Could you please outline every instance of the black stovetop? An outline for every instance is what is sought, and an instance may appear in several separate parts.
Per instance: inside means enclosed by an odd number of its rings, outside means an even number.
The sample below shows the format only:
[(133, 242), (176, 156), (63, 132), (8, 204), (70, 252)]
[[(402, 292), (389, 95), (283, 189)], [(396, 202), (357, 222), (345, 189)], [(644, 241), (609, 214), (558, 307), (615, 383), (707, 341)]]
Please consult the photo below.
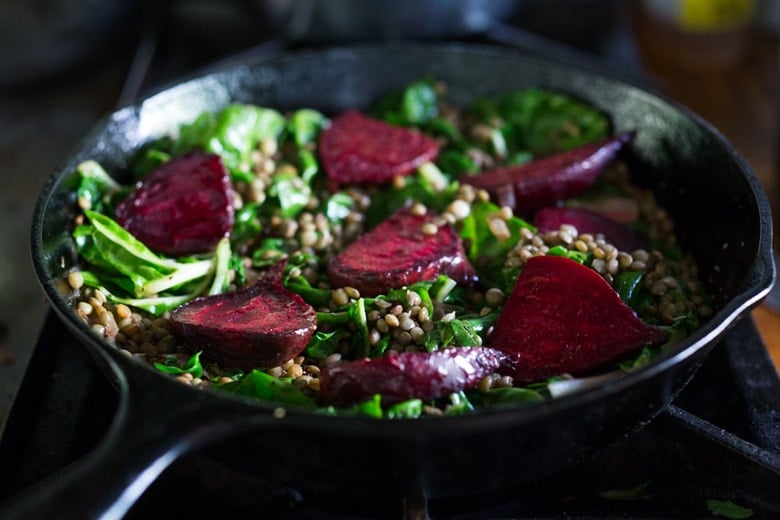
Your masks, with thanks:
[[(210, 447), (185, 455), (171, 465), (131, 509), (127, 518), (143, 518), (165, 514), (195, 517), (256, 514), (277, 518), (464, 518), (712, 518), (706, 500), (730, 501), (753, 510), (755, 518), (780, 517), (780, 379), (750, 318), (744, 318), (721, 340), (675, 403), (648, 425), (589, 458), (550, 477), (488, 496), (428, 501), (420, 497), (388, 497), (385, 502), (367, 501), (344, 490), (343, 496), (315, 496), (224, 467)], [(0, 504), (51, 475), (94, 448), (106, 432), (119, 400), (115, 390), (88, 353), (50, 312), (40, 334), (0, 445)], [(159, 33), (143, 34), (119, 100), (120, 104), (203, 64), (202, 49), (176, 37), (158, 39)], [(631, 489), (646, 484), (645, 492), (633, 500), (603, 498), (604, 492)], [(250, 49), (251, 53), (275, 52), (280, 45), (275, 41)], [(499, 35), (499, 43), (516, 45), (512, 31)], [(523, 40), (520, 45), (533, 46), (533, 40)], [(228, 55), (230, 61), (247, 53)]]
[[(128, 513), (128, 518), (144, 518), (150, 515), (171, 514), (201, 517), (229, 514), (269, 513), (279, 518), (387, 518), (422, 517), (455, 519), (504, 518), (704, 518), (714, 516), (707, 506), (707, 500), (729, 501), (752, 510), (755, 518), (771, 518), (780, 513), (780, 379), (751, 320), (746, 317), (725, 335), (672, 406), (650, 424), (587, 459), (552, 476), (489, 496), (427, 500), (416, 497), (388, 497), (386, 502), (366, 501), (345, 491), (344, 496), (316, 496), (224, 467), (209, 447), (184, 456), (166, 470)], [(95, 447), (108, 427), (117, 403), (117, 394), (88, 353), (68, 332), (54, 315), (48, 316), (0, 446), (0, 503), (52, 474)], [(645, 484), (646, 489), (632, 500), (605, 498), (603, 492), (632, 489)]]

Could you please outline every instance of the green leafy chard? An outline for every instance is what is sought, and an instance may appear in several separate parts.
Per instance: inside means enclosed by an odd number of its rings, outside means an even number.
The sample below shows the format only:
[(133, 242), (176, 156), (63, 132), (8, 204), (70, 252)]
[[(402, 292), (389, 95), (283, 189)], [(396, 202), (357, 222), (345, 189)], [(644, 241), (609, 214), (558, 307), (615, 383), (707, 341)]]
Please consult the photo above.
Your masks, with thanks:
[(246, 104), (232, 104), (216, 113), (205, 113), (198, 117), (193, 123), (181, 126), (178, 138), (174, 142), (172, 155), (177, 155), (198, 148), (221, 156), (234, 181), (242, 180), (249, 183), (255, 175), (251, 170), (251, 155), (261, 141), (267, 139), (278, 140), (285, 128), (286, 121), (283, 115), (272, 109)]
[(492, 116), (498, 116), (507, 126), (502, 129), (508, 143), (509, 153), (528, 149), (536, 156), (543, 156), (566, 150), (607, 137), (610, 129), (609, 119), (601, 112), (565, 94), (536, 88), (530, 88), (505, 95), (492, 102), (486, 100), (485, 105), (492, 105), (487, 113)]
[(423, 126), (439, 115), (438, 106), (439, 98), (432, 81), (419, 81), (411, 84), (405, 88), (387, 93), (374, 105), (371, 111), (373, 116), (394, 124), (406, 126)]
[(714, 499), (709, 499), (705, 502), (709, 511), (725, 518), (732, 519), (743, 519), (750, 518), (754, 515), (754, 511), (752, 509), (740, 506), (731, 501), (718, 500)]
[[(148, 305), (156, 296), (173, 297), (169, 302), (181, 304), (207, 291), (215, 295), (227, 287), (227, 267), (231, 254), (227, 238), (220, 242), (215, 253), (206, 258), (167, 258), (156, 254), (109, 217), (93, 211), (85, 211), (90, 223), (75, 228), (74, 238), (80, 254), (97, 269), (84, 280), (89, 285), (105, 288), (113, 301), (147, 309), (155, 308), (155, 314), (169, 310), (167, 303)], [(130, 294), (116, 294), (105, 287), (107, 283)]]
[(650, 479), (632, 488), (624, 488), (607, 490), (599, 493), (599, 496), (609, 499), (614, 500), (636, 501), (649, 500), (655, 496), (648, 490), (653, 480)]
[(163, 363), (155, 363), (154, 366), (159, 370), (168, 374), (176, 375), (189, 374), (196, 378), (200, 378), (203, 374), (203, 368), (200, 360), (201, 350), (190, 357), (184, 365), (180, 367), (176, 356), (167, 356)]
[(259, 370), (253, 370), (236, 381), (223, 384), (215, 384), (213, 387), (226, 392), (275, 402), (279, 404), (303, 407), (310, 407), (314, 406), (313, 400), (304, 394), (300, 389), (295, 386), (289, 378), (277, 378)]
[(500, 209), (495, 203), (484, 201), (477, 201), (472, 204), (470, 214), (463, 220), (461, 234), (465, 245), (468, 258), (483, 280), (496, 287), (507, 288), (502, 272), (508, 252), (516, 246), (520, 238), (521, 229), (536, 230), (533, 226), (519, 217), (514, 216), (504, 221), (508, 231), (508, 236), (504, 238), (498, 238), (491, 228), (491, 220), (499, 217)]
[(527, 404), (544, 401), (545, 397), (543, 393), (532, 388), (524, 387), (500, 387), (498, 388), (492, 388), (482, 394), (481, 399), (482, 404), (486, 406), (505, 405)]
[(384, 417), (391, 419), (404, 419), (417, 418), (421, 416), (423, 412), (423, 402), (419, 399), (410, 399), (412, 400), (403, 401), (390, 406), (385, 410)]
[(299, 175), (297, 171), (290, 169), (278, 171), (273, 177), (267, 194), (276, 199), (279, 209), (280, 216), (288, 219), (297, 216), (307, 205), (312, 194), (310, 185)]
[(129, 189), (115, 181), (100, 164), (93, 160), (87, 160), (79, 164), (76, 169), (78, 186), (75, 191), (80, 208), (101, 212), (106, 212), (112, 210), (117, 200), (128, 193)]

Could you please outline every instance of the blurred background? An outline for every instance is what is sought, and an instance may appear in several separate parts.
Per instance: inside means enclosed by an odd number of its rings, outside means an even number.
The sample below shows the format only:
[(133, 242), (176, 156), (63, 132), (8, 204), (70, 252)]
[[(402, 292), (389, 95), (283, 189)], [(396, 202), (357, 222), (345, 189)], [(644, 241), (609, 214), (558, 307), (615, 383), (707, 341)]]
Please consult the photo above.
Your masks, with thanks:
[[(33, 207), (46, 178), (101, 116), (183, 76), (254, 55), (266, 55), (300, 47), (359, 41), (393, 39), (459, 40), (512, 46), (519, 50), (598, 68), (658, 90), (694, 110), (720, 130), (754, 168), (770, 197), (776, 215), (780, 214), (780, 167), (778, 163), (778, 99), (780, 95), (778, 57), (779, 2), (772, 0), (486, 0), (329, 0), (167, 0), (158, 2), (135, 0), (0, 0), (0, 229), (3, 245), (0, 249), (0, 432), (47, 311), (29, 260), (29, 233)], [(753, 315), (776, 363), (780, 363), (780, 306), (769, 301)]]

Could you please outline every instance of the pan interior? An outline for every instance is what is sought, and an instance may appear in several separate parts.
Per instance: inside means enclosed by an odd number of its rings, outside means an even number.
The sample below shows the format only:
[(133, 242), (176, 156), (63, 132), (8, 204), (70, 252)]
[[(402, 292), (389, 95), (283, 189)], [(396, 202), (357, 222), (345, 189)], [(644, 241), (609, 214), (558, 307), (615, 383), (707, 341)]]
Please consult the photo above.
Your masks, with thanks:
[(700, 275), (720, 310), (695, 338), (705, 338), (725, 320), (730, 321), (769, 288), (774, 273), (754, 271), (757, 257), (769, 257), (770, 216), (765, 197), (750, 169), (717, 132), (693, 114), (639, 87), (590, 71), (510, 52), (485, 47), (399, 44), (393, 45), (337, 48), (286, 55), (266, 61), (245, 64), (188, 80), (108, 116), (78, 147), (51, 178), (42, 195), (33, 226), (33, 261), (45, 291), (72, 328), (89, 335), (85, 326), (70, 311), (62, 283), (63, 275), (76, 264), (76, 253), (69, 234), (75, 206), (70, 187), (75, 166), (85, 159), (95, 159), (111, 171), (125, 170), (133, 153), (141, 144), (171, 132), (201, 112), (218, 109), (232, 102), (246, 102), (287, 110), (310, 106), (331, 115), (348, 108), (364, 108), (386, 91), (429, 76), (446, 82), (453, 102), (466, 103), (478, 95), (499, 93), (529, 87), (545, 87), (569, 93), (610, 114), (615, 131), (638, 130), (630, 159), (637, 183), (650, 187), (675, 220), (683, 249), (691, 252), (699, 264)]

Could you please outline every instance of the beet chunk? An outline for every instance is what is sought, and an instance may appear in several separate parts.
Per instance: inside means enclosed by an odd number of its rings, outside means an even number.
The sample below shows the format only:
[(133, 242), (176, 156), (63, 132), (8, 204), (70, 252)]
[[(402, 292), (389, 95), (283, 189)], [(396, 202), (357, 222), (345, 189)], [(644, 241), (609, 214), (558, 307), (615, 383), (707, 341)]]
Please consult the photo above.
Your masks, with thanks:
[(173, 333), (193, 352), (200, 350), (210, 359), (220, 364), (223, 368), (245, 370), (275, 367), (296, 356), (305, 348), (314, 332), (317, 324), (316, 311), (298, 295), (285, 289), (281, 281), (281, 268), (275, 267), (266, 272), (255, 284), (236, 292), (198, 298), (175, 309), (171, 316), (170, 323)]
[(348, 111), (333, 119), (330, 126), (322, 133), (319, 145), (319, 153), (325, 170), (331, 182), (337, 185), (349, 183), (381, 183), (390, 181), (395, 176), (409, 175), (415, 168), (435, 158), (439, 150), (439, 142), (415, 130), (394, 125), (368, 117), (356, 111)]
[(614, 137), (580, 147), (527, 163), (485, 171), (475, 176), (465, 176), (459, 179), (461, 182), (488, 191), (496, 204), (509, 206), (522, 215), (531, 215), (539, 209), (578, 195), (595, 182), (607, 164), (612, 161), (620, 150), (633, 139), (634, 132), (626, 132)]
[(533, 223), (539, 232), (556, 231), (565, 223), (574, 226), (579, 233), (600, 234), (604, 235), (605, 239), (622, 251), (629, 252), (646, 247), (641, 239), (625, 226), (595, 212), (581, 208), (549, 207), (536, 212)]
[(390, 354), (383, 357), (355, 361), (325, 368), (320, 375), (320, 383), (323, 398), (328, 402), (337, 405), (348, 405), (364, 401), (376, 394), (382, 395), (382, 404), (391, 404), (414, 398), (426, 400), (440, 398), (455, 392), (473, 387), (485, 376), (496, 371), (506, 356), (500, 352), (486, 347), (454, 347), (430, 352), (407, 352)]
[(375, 296), (393, 288), (405, 286), (418, 281), (431, 280), (444, 273), (459, 282), (472, 283), (476, 278), (476, 274), (466, 256), (460, 237), (450, 225), (439, 226), (433, 234), (423, 233), (423, 225), (435, 226), (431, 215), (415, 215), (408, 209), (400, 209), (390, 217), (346, 247), (340, 254), (331, 258), (328, 264), (328, 275), (332, 287), (350, 286), (357, 289), (365, 296)]
[(646, 346), (665, 342), (668, 338), (667, 331), (643, 322), (632, 309), (623, 303), (616, 292), (598, 273), (570, 259), (553, 256), (538, 256), (529, 259), (519, 276), (516, 285), (496, 323), (493, 331), (488, 340), (488, 346), (505, 352), (513, 360), (502, 372), (513, 376), (518, 381), (531, 382), (564, 373), (580, 375), (608, 366)]
[(131, 194), (117, 205), (116, 214), (118, 223), (154, 251), (171, 256), (181, 256), (209, 252), (215, 248), (219, 240), (229, 235), (234, 221), (233, 190), (229, 175), (219, 156), (197, 151), (173, 158), (143, 178)]

